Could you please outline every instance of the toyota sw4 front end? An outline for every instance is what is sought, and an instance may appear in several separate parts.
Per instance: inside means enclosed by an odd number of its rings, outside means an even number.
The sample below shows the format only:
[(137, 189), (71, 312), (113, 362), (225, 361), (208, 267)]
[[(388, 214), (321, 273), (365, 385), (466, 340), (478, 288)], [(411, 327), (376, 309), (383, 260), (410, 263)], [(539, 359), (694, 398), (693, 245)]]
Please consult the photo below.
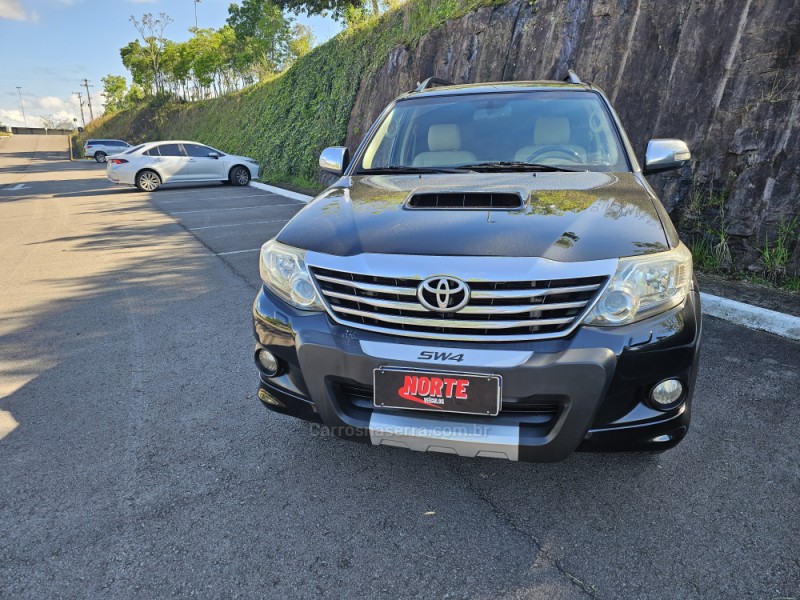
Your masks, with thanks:
[(574, 81), (428, 87), (400, 97), (382, 113), (350, 161), (345, 148), (331, 148), (322, 153), (320, 166), (342, 177), (301, 211), (260, 251), (262, 286), (253, 307), (260, 400), (273, 411), (324, 424), (340, 437), (376, 445), (523, 461), (558, 461), (576, 450), (660, 452), (676, 445), (688, 432), (701, 329), (700, 304), (689, 253), (643, 174), (679, 167), (690, 158), (686, 145), (677, 140), (654, 140), (649, 144), (643, 172), (607, 99), (597, 88)]

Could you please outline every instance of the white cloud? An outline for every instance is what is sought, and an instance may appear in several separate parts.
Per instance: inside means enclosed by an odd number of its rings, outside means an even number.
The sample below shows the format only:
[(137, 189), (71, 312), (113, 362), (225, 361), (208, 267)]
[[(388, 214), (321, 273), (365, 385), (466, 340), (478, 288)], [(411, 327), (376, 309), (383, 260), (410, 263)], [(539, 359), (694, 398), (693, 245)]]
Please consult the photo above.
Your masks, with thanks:
[(67, 106), (67, 102), (55, 96), (45, 96), (37, 100), (37, 104), (44, 110), (60, 110)]
[[(77, 97), (61, 98), (55, 96), (33, 97), (29, 94), (25, 94), (24, 104), (25, 108), (25, 119), (20, 108), (8, 109), (0, 109), (0, 124), (12, 126), (25, 126), (26, 121), (29, 127), (42, 127), (42, 116), (51, 116), (58, 120), (66, 120), (72, 122), (76, 117), (80, 123), (80, 109)], [(100, 95), (92, 94), (93, 111), (95, 116), (99, 116), (103, 112)], [(84, 103), (85, 119), (89, 119), (88, 107)]]
[[(22, 112), (18, 109), (0, 109), (0, 124), (11, 126), (24, 126), (25, 123)], [(38, 118), (37, 120), (37, 126), (39, 123)], [(28, 121), (30, 126), (31, 121)]]
[(26, 20), (28, 17), (21, 5), (20, 0), (0, 0), (0, 19), (22, 20)]

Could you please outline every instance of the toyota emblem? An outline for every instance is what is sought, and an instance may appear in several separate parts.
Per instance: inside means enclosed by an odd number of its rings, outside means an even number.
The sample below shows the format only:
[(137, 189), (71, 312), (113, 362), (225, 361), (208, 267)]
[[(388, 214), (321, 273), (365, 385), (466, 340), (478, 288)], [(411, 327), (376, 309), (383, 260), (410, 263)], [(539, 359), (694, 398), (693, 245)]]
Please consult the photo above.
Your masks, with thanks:
[(425, 280), (418, 286), (417, 296), (420, 303), (427, 309), (433, 312), (449, 313), (458, 311), (468, 304), (470, 297), (469, 288), (466, 283), (458, 279), (444, 276), (436, 276)]

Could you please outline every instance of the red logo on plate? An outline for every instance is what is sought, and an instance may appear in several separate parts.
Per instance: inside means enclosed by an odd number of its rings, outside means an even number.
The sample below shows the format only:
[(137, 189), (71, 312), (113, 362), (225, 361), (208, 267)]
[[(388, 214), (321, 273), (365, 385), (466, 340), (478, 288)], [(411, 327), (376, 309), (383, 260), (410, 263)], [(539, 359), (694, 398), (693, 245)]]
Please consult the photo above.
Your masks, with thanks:
[(422, 404), (429, 407), (441, 409), (445, 399), (455, 398), (460, 399), (467, 399), (468, 395), (467, 391), (469, 380), (463, 379), (405, 375), (404, 384), (397, 392), (399, 396), (409, 401)]

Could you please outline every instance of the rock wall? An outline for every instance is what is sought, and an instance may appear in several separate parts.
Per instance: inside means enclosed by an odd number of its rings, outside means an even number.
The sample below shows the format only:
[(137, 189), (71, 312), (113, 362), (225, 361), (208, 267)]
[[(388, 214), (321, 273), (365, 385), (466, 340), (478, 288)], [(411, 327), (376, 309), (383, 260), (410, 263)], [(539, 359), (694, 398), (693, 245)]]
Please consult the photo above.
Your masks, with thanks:
[[(605, 90), (617, 109), (641, 161), (648, 139), (660, 136), (685, 139), (693, 152), (692, 165), (681, 172), (651, 177), (651, 182), (684, 235), (697, 235), (719, 226), (727, 233), (735, 267), (759, 269), (759, 249), (778, 236), (779, 227), (800, 216), (800, 0), (726, 0), (671, 2), (653, 0), (514, 0), (497, 8), (483, 8), (426, 35), (415, 48), (396, 47), (380, 70), (364, 78), (349, 121), (347, 145), (354, 150), (364, 133), (388, 102), (433, 74), (457, 83), (505, 80), (561, 79), (569, 68)], [(789, 270), (800, 271), (800, 250), (796, 228), (791, 236)]]

